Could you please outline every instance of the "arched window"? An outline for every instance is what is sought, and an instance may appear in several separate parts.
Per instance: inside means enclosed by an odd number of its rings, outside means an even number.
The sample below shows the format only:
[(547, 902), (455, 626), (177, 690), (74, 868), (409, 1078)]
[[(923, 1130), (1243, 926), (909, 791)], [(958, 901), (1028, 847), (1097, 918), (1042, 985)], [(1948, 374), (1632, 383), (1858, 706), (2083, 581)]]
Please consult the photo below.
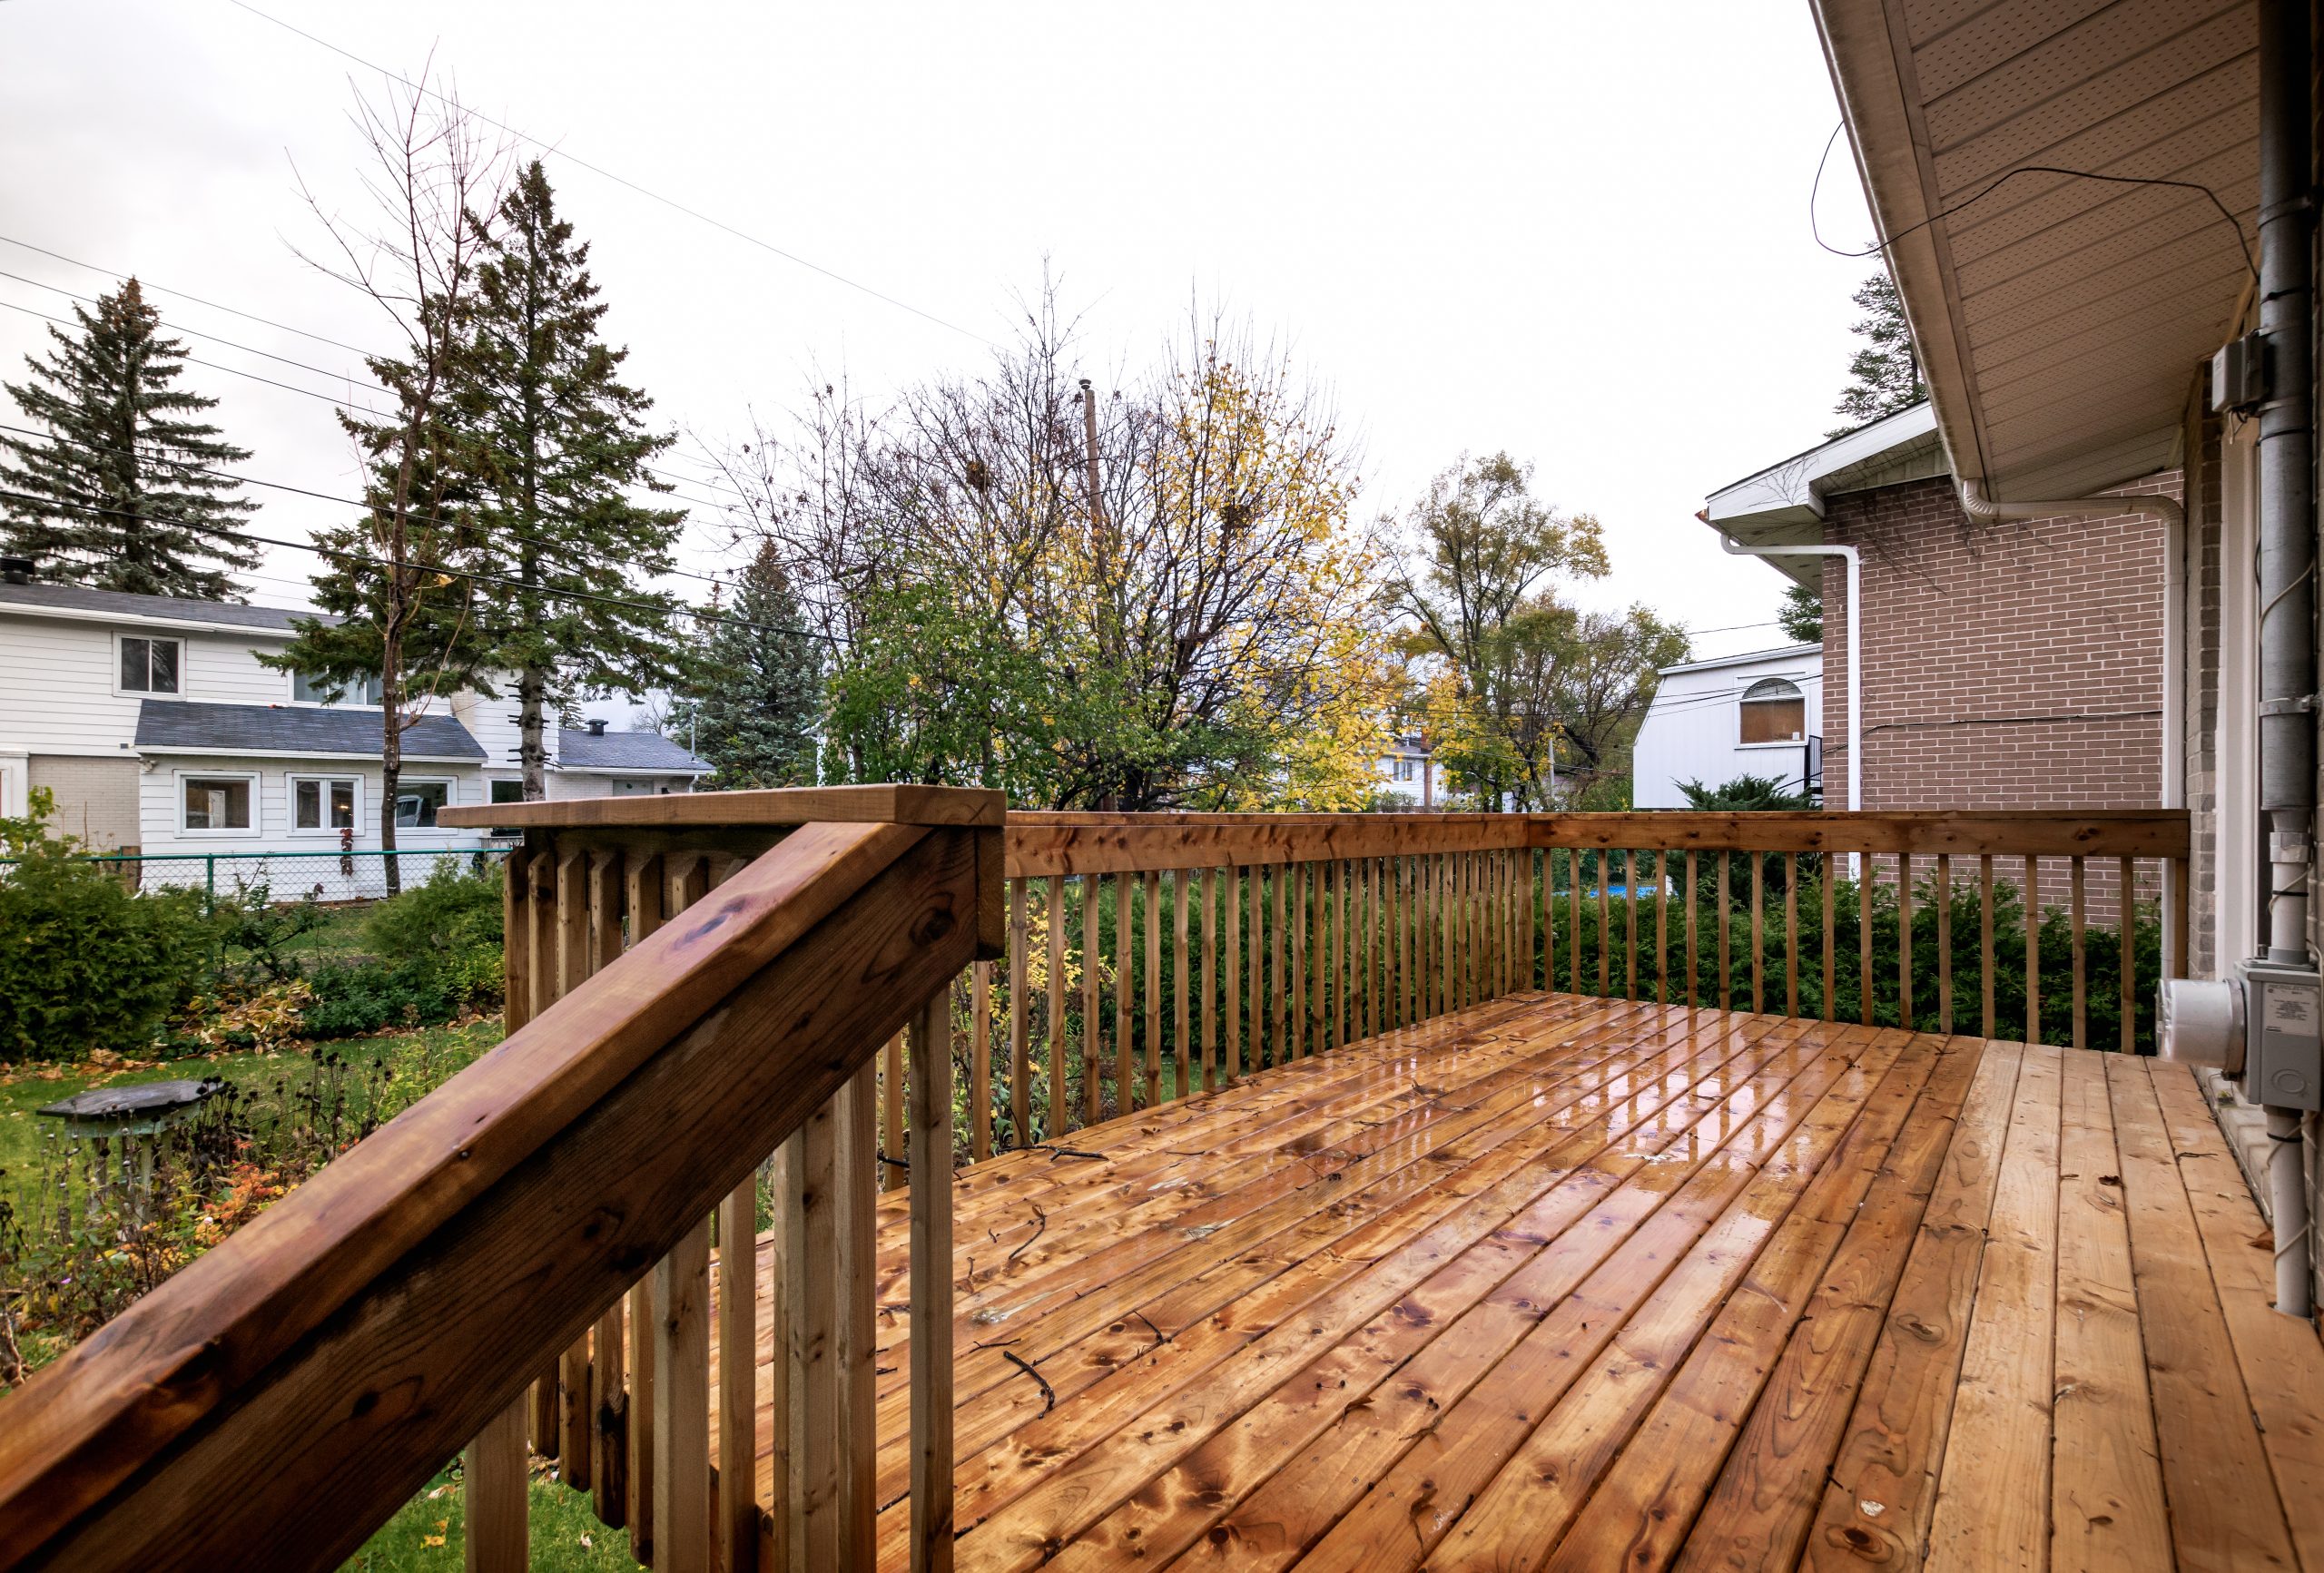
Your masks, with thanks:
[(1740, 742), (1745, 744), (1804, 742), (1806, 723), (1804, 693), (1795, 683), (1780, 678), (1767, 678), (1753, 683), (1744, 692), (1740, 703)]

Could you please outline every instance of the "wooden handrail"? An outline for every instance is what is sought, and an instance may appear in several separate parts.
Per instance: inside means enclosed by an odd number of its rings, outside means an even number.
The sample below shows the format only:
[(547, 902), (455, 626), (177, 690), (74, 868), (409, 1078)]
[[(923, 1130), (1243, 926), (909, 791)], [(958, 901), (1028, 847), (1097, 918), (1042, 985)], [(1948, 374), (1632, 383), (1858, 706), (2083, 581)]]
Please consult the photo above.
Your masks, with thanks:
[(978, 954), (999, 895), (990, 831), (972, 814), (931, 827), (874, 821), (803, 825), (219, 1247), (126, 1312), (0, 1406), (0, 1568), (333, 1567), (517, 1396), (544, 1358), (584, 1335), (594, 1322)]
[(1597, 850), (1649, 849), (1786, 852), (1864, 852), (1922, 854), (2179, 858), (2189, 855), (2190, 822), (2187, 810), (1714, 812), (1676, 811), (1533, 814), (1531, 845), (1540, 848)]

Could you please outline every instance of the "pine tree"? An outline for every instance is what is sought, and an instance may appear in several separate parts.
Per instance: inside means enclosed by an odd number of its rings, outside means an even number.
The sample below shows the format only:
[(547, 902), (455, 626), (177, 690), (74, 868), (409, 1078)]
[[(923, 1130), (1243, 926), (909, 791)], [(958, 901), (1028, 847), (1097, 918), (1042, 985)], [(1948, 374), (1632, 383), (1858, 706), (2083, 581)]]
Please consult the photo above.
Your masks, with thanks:
[(720, 788), (768, 787), (814, 783), (816, 736), (822, 713), (825, 671), (821, 644), (804, 628), (803, 611), (775, 547), (763, 546), (743, 575), (728, 621), (713, 624), (703, 659), (704, 682), (694, 710), (696, 751), (717, 767), (710, 785)]
[(497, 212), (468, 327), (472, 369), (461, 415), (482, 466), (476, 565), (513, 584), (478, 583), (479, 608), (497, 668), (516, 674), (525, 797), (546, 797), (545, 719), (590, 693), (622, 692), (633, 697), (677, 681), (682, 672), (675, 599), (643, 588), (641, 581), (667, 571), (685, 513), (633, 503), (632, 490), (668, 490), (645, 467), (674, 439), (645, 427), (651, 398), (618, 379), (627, 349), (609, 348), (598, 335), (606, 309), (587, 270), (589, 249), (556, 213), (552, 191), (537, 160), (516, 180)]
[(1885, 270), (1867, 279), (1851, 299), (1868, 314), (1850, 329), (1866, 341), (1853, 356), (1848, 372), (1852, 379), (1834, 408), (1853, 424), (1827, 434), (1834, 438), (1871, 421), (1894, 414), (1927, 398), (1910, 330), (1895, 283)]
[(1820, 588), (1811, 588), (1796, 582), (1787, 582), (1783, 600), (1778, 609), (1778, 624), (1787, 636), (1800, 644), (1820, 643), (1823, 636), (1823, 601)]
[(27, 356), (30, 380), (3, 385), (28, 420), (48, 428), (47, 438), (0, 436), (0, 539), (11, 554), (35, 558), (54, 577), (103, 589), (215, 600), (239, 600), (228, 570), (256, 567), (259, 555), (228, 532), (257, 506), (235, 495), (241, 483), (214, 470), (251, 457), (198, 416), (218, 400), (176, 387), (187, 349), (182, 341), (162, 336), (158, 314), (133, 278), (98, 301), (94, 314), (75, 304), (78, 334), (50, 326), (54, 347), (46, 356)]

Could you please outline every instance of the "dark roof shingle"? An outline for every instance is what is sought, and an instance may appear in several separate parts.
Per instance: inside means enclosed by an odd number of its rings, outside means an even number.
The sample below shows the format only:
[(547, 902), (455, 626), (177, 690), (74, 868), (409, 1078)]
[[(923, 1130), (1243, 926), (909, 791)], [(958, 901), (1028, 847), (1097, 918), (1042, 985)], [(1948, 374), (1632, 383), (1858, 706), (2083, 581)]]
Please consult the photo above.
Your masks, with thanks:
[(595, 734), (581, 727), (563, 727), (558, 735), (558, 764), (571, 770), (708, 773), (713, 766), (666, 737), (652, 732), (606, 732)]
[[(377, 759), (381, 753), (381, 720), (377, 709), (228, 704), (147, 700), (141, 703), (134, 745), (141, 751), (162, 752), (230, 752), (340, 754)], [(406, 759), (482, 762), (487, 752), (460, 723), (449, 715), (426, 715), (404, 733), (403, 750)]]
[(328, 624), (338, 620), (323, 614), (206, 601), (199, 599), (134, 594), (53, 584), (17, 585), (0, 583), (0, 610), (17, 607), (36, 611), (45, 608), (149, 617), (227, 627), (289, 632), (295, 621), (311, 619)]

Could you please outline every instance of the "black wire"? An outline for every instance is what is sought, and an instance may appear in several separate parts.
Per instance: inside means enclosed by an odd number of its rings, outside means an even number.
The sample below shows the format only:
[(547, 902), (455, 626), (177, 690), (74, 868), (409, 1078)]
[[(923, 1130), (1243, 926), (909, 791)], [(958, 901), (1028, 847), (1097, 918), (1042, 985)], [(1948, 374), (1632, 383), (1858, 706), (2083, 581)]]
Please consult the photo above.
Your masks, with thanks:
[(241, 0), (230, 0), (240, 9), (417, 92), (526, 142), (548, 153), (798, 265), (881, 301), (997, 349), (1005, 348), (982, 335), (831, 270), (583, 159), (563, 148), (453, 100)]
[(593, 603), (657, 614), (675, 613), (696, 621), (748, 628), (753, 631), (817, 638), (838, 644), (832, 637), (813, 630), (763, 624), (680, 604), (676, 608), (595, 593), (547, 587), (480, 571), (410, 559), (399, 563), (336, 547), (261, 536), (192, 520), (107, 506), (68, 496), (47, 496), (0, 489), (0, 500), (76, 508), (88, 513), (172, 526), (253, 544), (279, 546), (399, 572), (415, 571), (506, 586), (548, 598)]
[[(143, 287), (292, 334), (310, 339), (368, 357), (370, 352), (355, 346), (196, 296), (141, 279)], [(132, 275), (91, 264), (30, 242), (0, 233), (0, 241), (43, 255), (90, 271), (106, 275), (118, 280)]]
[[(238, 351), (253, 354), (320, 375), (349, 380), (357, 380), (355, 374), (331, 371), (167, 320), (158, 321), (157, 326), (172, 333), (182, 333), (213, 341)], [(102, 300), (0, 269), (0, 278), (61, 294), (76, 301), (103, 306)], [(80, 325), (9, 302), (0, 301), (12, 309), (39, 316), (64, 326), (75, 327)], [(377, 383), (366, 372), (359, 379)]]
[[(64, 443), (94, 452), (134, 458), (143, 457), (184, 471), (212, 476), (370, 512), (371, 504), (280, 482), (265, 480), (212, 467), (196, 465), (159, 453), (123, 448), (0, 422), (0, 432), (10, 432), (54, 443)], [(498, 532), (518, 540), (554, 551), (563, 551), (565, 545), (504, 526)], [(664, 571), (667, 575), (691, 578), (716, 585), (733, 587), (722, 578), (674, 566)], [(452, 522), (437, 513), (413, 516), (417, 523), (448, 526)], [(580, 566), (606, 566), (584, 561)]]
[(1817, 202), (1822, 176), (1831, 150), (1846, 123), (1837, 123), (1819, 161), (1809, 202), (1810, 233), (1818, 246), (1835, 255), (1856, 260), (1885, 251), (1901, 240), (1980, 201), (2019, 175), (2043, 173), (2120, 184), (2173, 188), (2199, 192), (2208, 200), (2234, 231), (2248, 271), (2255, 280), (2260, 276), (2241, 225), (2211, 188), (2200, 182), (2157, 177), (2129, 177), (2050, 165), (2030, 164), (2010, 169), (1974, 193), (1861, 251), (1849, 251), (1834, 247), (1822, 239), (1817, 221)]

